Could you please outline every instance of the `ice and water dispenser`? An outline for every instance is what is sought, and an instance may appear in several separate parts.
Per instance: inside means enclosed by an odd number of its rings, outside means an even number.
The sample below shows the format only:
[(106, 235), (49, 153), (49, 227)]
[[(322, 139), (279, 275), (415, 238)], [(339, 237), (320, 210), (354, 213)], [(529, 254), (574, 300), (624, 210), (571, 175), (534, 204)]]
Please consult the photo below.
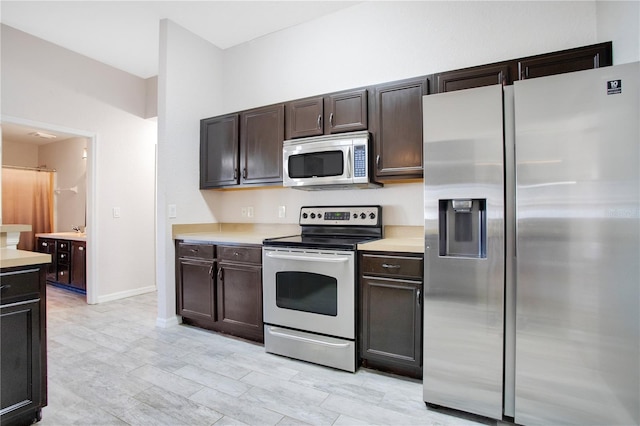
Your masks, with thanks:
[(447, 199), (439, 201), (439, 246), (440, 256), (453, 257), (486, 258), (486, 199)]

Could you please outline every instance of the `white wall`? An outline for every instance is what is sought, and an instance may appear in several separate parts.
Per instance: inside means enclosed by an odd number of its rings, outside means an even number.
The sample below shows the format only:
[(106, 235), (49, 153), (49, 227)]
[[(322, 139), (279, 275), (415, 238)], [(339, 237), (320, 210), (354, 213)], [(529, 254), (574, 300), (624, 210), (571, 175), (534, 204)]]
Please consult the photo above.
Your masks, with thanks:
[(611, 40), (613, 44), (613, 59), (614, 65), (634, 62), (640, 60), (640, 2), (636, 1), (596, 1), (597, 9), (597, 35), (599, 40)]
[[(103, 301), (127, 296), (155, 289), (154, 226), (154, 193), (156, 122), (144, 120), (145, 110), (146, 88), (144, 80), (100, 63), (9, 27), (2, 25), (1, 40), (1, 99), (3, 119), (10, 117), (81, 131), (68, 133), (94, 135), (94, 144), (89, 146), (90, 205), (93, 197), (95, 206), (94, 217), (88, 217), (89, 285), (97, 289), (93, 301)], [(112, 207), (121, 208), (121, 218), (112, 218)]]
[[(56, 169), (54, 200), (54, 232), (70, 232), (74, 226), (79, 226), (84, 230), (85, 222), (85, 216), (87, 185), (87, 160), (82, 158), (87, 142), (86, 138), (70, 138), (65, 140), (43, 145), (38, 150), (38, 163), (42, 165), (46, 164), (47, 168)], [(77, 188), (77, 192), (69, 191), (73, 187)]]
[[(222, 80), (221, 76), (222, 56), (221, 50), (171, 21), (161, 20), (160, 25), (160, 62), (158, 82), (158, 117), (159, 127), (157, 161), (158, 172), (157, 177), (157, 248), (158, 324), (163, 327), (175, 320), (175, 289), (174, 250), (170, 226), (175, 223), (218, 222), (212, 208), (219, 203), (220, 194), (212, 191), (199, 192), (199, 119), (220, 114), (222, 110)], [(178, 219), (167, 218), (167, 207), (170, 203), (177, 205)]]
[[(628, 6), (599, 8), (595, 2), (428, 2), (364, 2), (314, 21), (280, 31), (222, 52), (172, 23), (165, 23), (161, 35), (165, 38), (160, 47), (166, 58), (161, 64), (159, 94), (162, 111), (159, 115), (160, 130), (158, 172), (158, 238), (165, 247), (159, 248), (158, 259), (167, 266), (158, 269), (159, 305), (159, 322), (168, 321), (175, 312), (173, 251), (169, 228), (172, 223), (233, 222), (296, 223), (299, 206), (307, 204), (383, 204), (386, 224), (422, 225), (422, 191), (420, 183), (389, 185), (382, 189), (316, 192), (305, 192), (288, 189), (272, 189), (233, 191), (199, 191), (198, 186), (198, 119), (293, 99), (382, 82), (581, 46), (630, 36), (613, 25), (601, 26), (608, 31), (598, 36), (598, 11), (609, 15)], [(239, 217), (242, 206), (253, 206), (256, 213), (253, 219)], [(177, 204), (178, 218), (170, 220), (166, 218), (167, 204)], [(278, 205), (287, 206), (287, 218), (277, 219)]]
[(2, 164), (7, 165), (23, 167), (37, 167), (41, 164), (38, 163), (38, 146), (34, 144), (24, 144), (24, 143), (7, 140), (4, 136), (2, 142)]

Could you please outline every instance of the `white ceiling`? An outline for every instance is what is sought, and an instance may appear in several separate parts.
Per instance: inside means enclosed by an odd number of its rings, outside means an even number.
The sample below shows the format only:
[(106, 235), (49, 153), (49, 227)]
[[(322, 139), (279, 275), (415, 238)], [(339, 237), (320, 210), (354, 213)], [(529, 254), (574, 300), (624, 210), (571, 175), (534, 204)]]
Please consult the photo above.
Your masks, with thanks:
[[(44, 130), (37, 128), (3, 122), (0, 126), (0, 130), (2, 135), (2, 141), (7, 141), (32, 144), (37, 145), (42, 145), (57, 142), (77, 136), (72, 134), (56, 131)], [(41, 132), (46, 134), (56, 136), (52, 139), (44, 138), (34, 134), (37, 132)]]
[(143, 78), (153, 77), (158, 74), (159, 40), (159, 20), (167, 18), (223, 49), (249, 41), (279, 30), (312, 20), (359, 3), (355, 1), (31, 1), (27, 0), (15, 1), (1, 0), (0, 5), (0, 22), (76, 52)]

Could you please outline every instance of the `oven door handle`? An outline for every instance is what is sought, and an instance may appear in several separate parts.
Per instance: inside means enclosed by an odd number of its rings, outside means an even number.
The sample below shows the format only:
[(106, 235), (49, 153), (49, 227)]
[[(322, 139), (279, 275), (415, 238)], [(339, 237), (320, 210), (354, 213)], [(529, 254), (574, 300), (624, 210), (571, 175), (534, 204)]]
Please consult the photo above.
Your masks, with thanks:
[(276, 328), (268, 328), (267, 332), (272, 335), (287, 339), (301, 341), (321, 345), (332, 347), (348, 347), (350, 343), (336, 343), (323, 341), (306, 337), (279, 332)]
[(293, 260), (302, 261), (324, 262), (329, 263), (341, 263), (349, 261), (351, 259), (348, 257), (337, 257), (333, 256), (329, 257), (311, 256), (307, 255), (289, 255), (270, 252), (266, 252), (266, 256), (273, 259)]

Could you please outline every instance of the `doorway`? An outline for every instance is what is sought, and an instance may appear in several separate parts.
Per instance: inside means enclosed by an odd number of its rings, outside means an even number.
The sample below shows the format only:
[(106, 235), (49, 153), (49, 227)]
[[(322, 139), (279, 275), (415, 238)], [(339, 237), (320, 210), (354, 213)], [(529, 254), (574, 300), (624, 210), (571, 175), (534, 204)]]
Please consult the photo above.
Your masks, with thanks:
[[(33, 165), (33, 157), (39, 158), (38, 152), (42, 152), (48, 168), (58, 165), (53, 184), (53, 201), (54, 207), (53, 232), (74, 232), (74, 226), (86, 234), (86, 301), (90, 304), (97, 303), (97, 281), (95, 277), (96, 229), (93, 223), (96, 216), (95, 195), (95, 153), (96, 135), (88, 132), (19, 118), (2, 116), (1, 120), (3, 153), (9, 148), (20, 151), (20, 140), (31, 138), (31, 146), (24, 153), (11, 152), (11, 162)], [(3, 167), (7, 163), (3, 155), (2, 162)], [(35, 169), (42, 165), (40, 161), (37, 161)]]

